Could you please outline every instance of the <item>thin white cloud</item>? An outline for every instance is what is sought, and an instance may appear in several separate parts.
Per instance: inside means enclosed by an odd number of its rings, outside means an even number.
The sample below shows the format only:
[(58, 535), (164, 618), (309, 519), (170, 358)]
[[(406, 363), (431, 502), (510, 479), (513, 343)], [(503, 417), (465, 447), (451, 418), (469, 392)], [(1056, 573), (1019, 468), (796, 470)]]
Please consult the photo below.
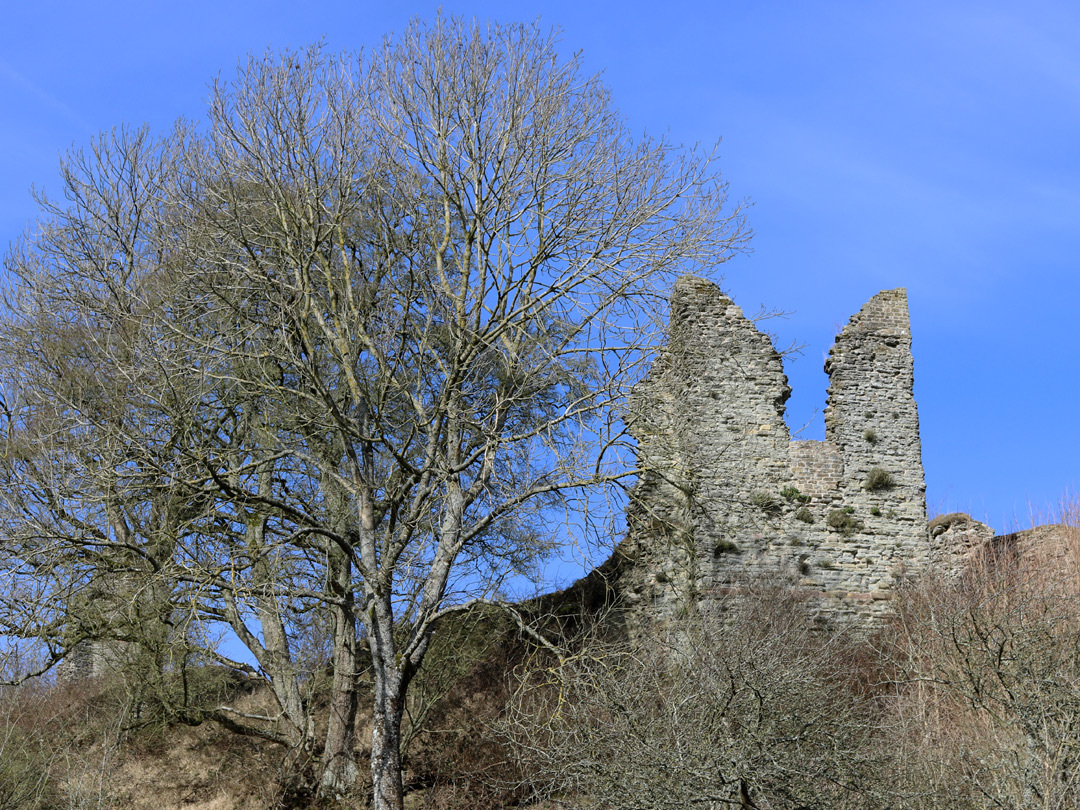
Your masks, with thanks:
[(35, 98), (42, 105), (63, 116), (82, 129), (93, 132), (94, 128), (90, 121), (73, 108), (29, 79), (11, 66), (0, 60), (0, 75), (9, 82)]

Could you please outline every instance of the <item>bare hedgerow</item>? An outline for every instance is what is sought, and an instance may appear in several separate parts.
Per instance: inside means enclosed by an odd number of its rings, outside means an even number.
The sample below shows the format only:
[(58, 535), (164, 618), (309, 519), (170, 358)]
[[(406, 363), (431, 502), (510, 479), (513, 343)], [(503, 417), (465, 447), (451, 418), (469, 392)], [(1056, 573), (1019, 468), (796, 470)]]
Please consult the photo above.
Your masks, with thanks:
[(136, 707), (120, 684), (100, 678), (82, 680), (58, 685), (34, 678), (15, 686), (0, 687), (0, 807), (4, 810), (45, 810), (49, 808), (97, 808), (105, 810), (115, 807), (117, 795), (116, 777), (131, 729), (136, 723)]
[(46, 802), (54, 791), (52, 777), (58, 758), (57, 747), (48, 740), (24, 698), (13, 693), (0, 696), (0, 808), (35, 808)]

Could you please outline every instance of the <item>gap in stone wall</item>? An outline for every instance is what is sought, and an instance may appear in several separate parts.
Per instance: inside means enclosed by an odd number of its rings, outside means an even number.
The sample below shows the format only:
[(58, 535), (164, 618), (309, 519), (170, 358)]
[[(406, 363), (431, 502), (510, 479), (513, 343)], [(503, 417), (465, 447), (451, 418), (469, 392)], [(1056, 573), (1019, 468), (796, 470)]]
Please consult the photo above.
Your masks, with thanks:
[(793, 440), (823, 440), (826, 435), (823, 416), (829, 379), (823, 370), (824, 362), (829, 347), (811, 346), (807, 345), (800, 356), (788, 356), (783, 359), (792, 393), (786, 404), (785, 419)]

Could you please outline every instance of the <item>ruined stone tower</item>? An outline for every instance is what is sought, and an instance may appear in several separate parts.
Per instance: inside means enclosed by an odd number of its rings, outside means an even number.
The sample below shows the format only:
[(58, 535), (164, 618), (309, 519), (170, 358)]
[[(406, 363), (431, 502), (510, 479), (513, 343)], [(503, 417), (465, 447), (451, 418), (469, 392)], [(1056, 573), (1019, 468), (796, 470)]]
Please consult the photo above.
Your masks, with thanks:
[(929, 563), (931, 551), (927, 529), (918, 417), (913, 394), (913, 365), (906, 291), (900, 288), (876, 294), (839, 334), (825, 367), (830, 377), (824, 441), (792, 441), (783, 414), (790, 391), (781, 358), (770, 341), (713, 282), (686, 276), (676, 283), (671, 302), (669, 342), (631, 402), (640, 457), (647, 469), (632, 495), (623, 554), (628, 561), (620, 588), (632, 614), (663, 622), (692, 604), (705, 611), (755, 576), (779, 577), (816, 598), (821, 617), (839, 623), (881, 616), (895, 583)]
[(84, 640), (66, 655), (57, 667), (57, 681), (68, 682), (87, 678), (98, 677), (114, 673), (122, 658), (122, 648), (119, 642), (109, 642)]

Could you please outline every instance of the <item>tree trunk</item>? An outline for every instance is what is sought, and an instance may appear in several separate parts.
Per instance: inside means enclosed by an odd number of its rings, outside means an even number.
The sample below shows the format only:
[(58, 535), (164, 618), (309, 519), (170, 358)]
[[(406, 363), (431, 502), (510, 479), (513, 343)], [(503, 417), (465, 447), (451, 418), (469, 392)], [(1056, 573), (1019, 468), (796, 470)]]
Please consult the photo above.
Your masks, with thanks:
[(376, 674), (376, 693), (371, 752), (371, 773), (373, 785), (373, 810), (403, 810), (403, 792), (401, 750), (401, 729), (404, 705), (402, 683), (399, 675), (396, 671), (388, 677), (382, 678)]
[(370, 768), (373, 788), (373, 810), (403, 810), (403, 789), (401, 748), (402, 738), (401, 731), (404, 708), (404, 698), (412, 670), (408, 662), (399, 658), (394, 631), (393, 608), (388, 592), (373, 594), (369, 609), (368, 638), (372, 659), (374, 682), (373, 723)]
[(345, 603), (334, 608), (333, 677), (328, 725), (323, 760), (323, 770), (320, 780), (320, 793), (325, 797), (340, 798), (354, 790), (359, 773), (354, 754), (355, 726), (358, 706), (356, 662), (356, 621), (353, 608), (350, 560), (336, 547), (330, 554), (331, 586), (335, 596)]

